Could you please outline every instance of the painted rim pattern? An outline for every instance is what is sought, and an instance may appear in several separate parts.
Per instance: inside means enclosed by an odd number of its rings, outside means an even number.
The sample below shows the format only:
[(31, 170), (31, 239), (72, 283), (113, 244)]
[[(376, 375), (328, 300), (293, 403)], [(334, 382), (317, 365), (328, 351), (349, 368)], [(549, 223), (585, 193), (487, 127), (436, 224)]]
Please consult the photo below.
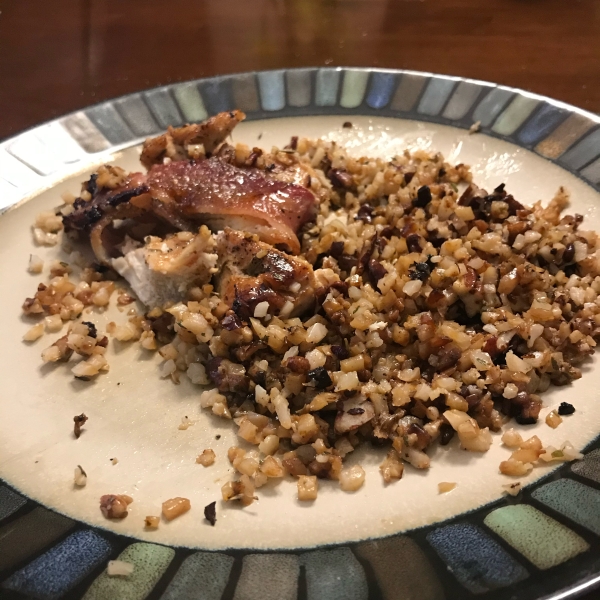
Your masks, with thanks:
[[(113, 600), (140, 600), (144, 598), (220, 600), (341, 600), (396, 599), (443, 600), (479, 598), (525, 600), (574, 598), (600, 584), (600, 442), (589, 446), (583, 461), (561, 467), (514, 498), (507, 497), (446, 522), (386, 538), (308, 551), (257, 552), (253, 551), (201, 552), (141, 542), (79, 523), (32, 502), (5, 485), (0, 485), (0, 597), (7, 598)], [(481, 131), (532, 151), (574, 174), (600, 191), (600, 117), (537, 95), (484, 82), (414, 72), (355, 68), (309, 68), (230, 75), (170, 85), (105, 102), (34, 128), (0, 144), (0, 212), (75, 173), (104, 153), (131, 146), (169, 126), (198, 121), (218, 112), (238, 108), (247, 113), (249, 120), (308, 115), (374, 115), (439, 123), (466, 129), (479, 122)], [(130, 578), (109, 578), (105, 572), (106, 561), (117, 557), (136, 565)]]

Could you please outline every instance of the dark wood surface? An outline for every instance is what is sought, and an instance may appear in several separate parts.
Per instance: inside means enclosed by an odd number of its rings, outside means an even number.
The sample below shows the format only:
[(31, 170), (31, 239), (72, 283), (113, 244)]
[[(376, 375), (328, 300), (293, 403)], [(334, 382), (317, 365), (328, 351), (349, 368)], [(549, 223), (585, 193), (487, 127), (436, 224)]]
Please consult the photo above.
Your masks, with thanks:
[(488, 80), (545, 94), (600, 113), (600, 2), (594, 0), (120, 0), (4, 0), (0, 7), (0, 139), (41, 122), (104, 99), (166, 83), (222, 73), (293, 66), (339, 65), (407, 68)]
[[(38, 123), (115, 96), (167, 83), (223, 73), (294, 66), (337, 65), (406, 68), (487, 80), (544, 94), (600, 113), (600, 2), (596, 0), (141, 0), (4, 0), (0, 6), (0, 140)], [(588, 600), (600, 597), (593, 591)]]

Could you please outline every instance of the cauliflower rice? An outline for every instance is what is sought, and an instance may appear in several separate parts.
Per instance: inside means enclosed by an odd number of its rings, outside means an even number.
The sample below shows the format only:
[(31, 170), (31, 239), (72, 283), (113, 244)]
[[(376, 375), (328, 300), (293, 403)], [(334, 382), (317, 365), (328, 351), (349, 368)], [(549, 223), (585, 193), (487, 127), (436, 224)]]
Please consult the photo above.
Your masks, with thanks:
[[(360, 489), (366, 475), (360, 466), (344, 469), (343, 459), (362, 443), (388, 446), (388, 453), (379, 470), (386, 484), (402, 478), (405, 462), (420, 470), (431, 466), (427, 452), (433, 443), (447, 444), (455, 434), (466, 451), (487, 452), (493, 433), (512, 417), (521, 425), (536, 423), (542, 406), (541, 394), (551, 385), (565, 385), (582, 376), (579, 365), (593, 353), (600, 331), (600, 258), (597, 233), (581, 229), (582, 215), (561, 215), (569, 200), (562, 187), (545, 207), (540, 201), (527, 209), (499, 184), (490, 194), (474, 185), (468, 166), (447, 164), (440, 154), (406, 151), (390, 159), (353, 158), (335, 143), (294, 138), (287, 148), (253, 156), (255, 167), (268, 170), (270, 164), (301, 165), (310, 175), (310, 188), (319, 201), (317, 218), (300, 232), (301, 256), (312, 265), (317, 286), (315, 310), (290, 319), (285, 306), (276, 316), (265, 301), (257, 304), (249, 318), (242, 318), (223, 302), (212, 283), (188, 289), (187, 300), (139, 314), (131, 310), (124, 325), (110, 324), (106, 333), (122, 342), (135, 341), (164, 358), (159, 375), (176, 383), (186, 376), (199, 387), (200, 406), (220, 417), (233, 420), (246, 448), (231, 447), (228, 458), (240, 476), (223, 487), (223, 500), (239, 499), (245, 506), (255, 500), (255, 489), (287, 474), (298, 478), (298, 498), (307, 502), (317, 497), (318, 478), (338, 480), (343, 491)], [(79, 256), (53, 267), (53, 277), (23, 304), (24, 313), (40, 320), (23, 338), (30, 343), (56, 327), (53, 315), (70, 328), (42, 353), (43, 361), (68, 361), (74, 353), (84, 358), (73, 366), (74, 376), (87, 380), (108, 369), (106, 336), (99, 334), (82, 311), (104, 309), (119, 286), (115, 276), (89, 266), (78, 268)], [(578, 453), (544, 449), (538, 439), (525, 442), (512, 429), (504, 442), (520, 449), (500, 469), (507, 474), (526, 475), (538, 458), (576, 459)], [(62, 227), (55, 213), (45, 213), (35, 222), (34, 237), (42, 245), (57, 242)], [(243, 165), (256, 150), (239, 143), (234, 150), (236, 162)], [(44, 261), (32, 255), (29, 270), (38, 274)], [(119, 290), (122, 308), (132, 300), (127, 291)], [(299, 293), (299, 284), (291, 283), (290, 292)], [(554, 415), (549, 425), (558, 426), (560, 417)], [(61, 214), (68, 214), (72, 203), (67, 202)]]

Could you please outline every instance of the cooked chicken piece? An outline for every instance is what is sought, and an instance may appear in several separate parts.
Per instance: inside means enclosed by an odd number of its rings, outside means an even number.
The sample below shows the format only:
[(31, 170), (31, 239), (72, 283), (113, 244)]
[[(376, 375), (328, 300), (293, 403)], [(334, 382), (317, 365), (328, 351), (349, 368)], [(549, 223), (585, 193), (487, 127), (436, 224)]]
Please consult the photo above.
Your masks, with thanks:
[(162, 164), (165, 157), (175, 161), (203, 158), (211, 155), (220, 144), (227, 138), (238, 123), (245, 119), (245, 114), (237, 109), (229, 112), (222, 112), (198, 124), (188, 125), (177, 128), (169, 127), (167, 133), (145, 141), (140, 158), (142, 164), (149, 169), (155, 164)]
[(206, 227), (202, 226), (199, 233), (180, 232), (164, 239), (149, 236), (145, 246), (125, 252), (124, 256), (112, 260), (112, 267), (126, 279), (141, 302), (150, 307), (162, 306), (167, 302), (176, 302), (184, 299), (187, 291), (190, 287), (207, 283), (216, 271), (217, 256), (214, 252), (216, 244), (214, 237)]
[(272, 179), (262, 171), (255, 169), (241, 169), (215, 157), (199, 162), (173, 162), (168, 165), (154, 165), (146, 176), (138, 173), (127, 176), (122, 184), (112, 189), (96, 189), (90, 202), (76, 201), (74, 211), (63, 219), (65, 230), (89, 232), (92, 247), (99, 260), (108, 265), (111, 258), (117, 256), (114, 251), (115, 243), (112, 224), (114, 220), (133, 219), (135, 223), (161, 223), (174, 229), (195, 231), (199, 222), (207, 223), (214, 231), (222, 230), (225, 226), (256, 234), (265, 242), (283, 247), (294, 253), (300, 252), (300, 244), (296, 234), (300, 227), (313, 218), (316, 210), (316, 200), (312, 192), (301, 186)]
[(166, 212), (173, 212), (187, 220), (197, 219), (206, 223), (215, 231), (222, 230), (225, 226), (256, 234), (264, 241), (272, 245), (280, 245), (295, 253), (300, 252), (300, 244), (296, 235), (299, 228), (315, 216), (316, 201), (312, 192), (301, 186), (272, 179), (259, 169), (241, 169), (222, 161), (215, 157), (198, 163), (181, 162), (153, 167), (148, 176), (147, 184), (154, 202), (161, 202)]
[(268, 302), (270, 314), (278, 314), (283, 310), (282, 316), (291, 317), (298, 316), (313, 306), (315, 298), (315, 281), (312, 266), (303, 259), (291, 256), (265, 243), (256, 240), (253, 236), (227, 228), (216, 236), (220, 270), (218, 278), (218, 290), (223, 301), (231, 307), (240, 317), (245, 319), (254, 316), (256, 307), (263, 302)]

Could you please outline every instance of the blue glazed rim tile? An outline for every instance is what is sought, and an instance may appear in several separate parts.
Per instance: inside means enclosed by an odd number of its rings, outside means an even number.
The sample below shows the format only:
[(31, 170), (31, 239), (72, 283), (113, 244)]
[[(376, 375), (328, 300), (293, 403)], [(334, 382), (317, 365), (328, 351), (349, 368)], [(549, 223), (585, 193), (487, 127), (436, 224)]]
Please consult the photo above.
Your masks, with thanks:
[[(577, 176), (600, 192), (600, 117), (558, 101), (527, 92), (482, 81), (410, 71), (362, 68), (314, 68), (309, 68), (232, 74), (168, 85), (106, 101), (30, 129), (0, 143), (0, 212), (9, 209), (108, 153), (126, 148), (163, 129), (166, 123), (196, 122), (224, 109), (243, 108), (249, 120), (318, 115), (390, 117), (438, 123), (468, 130), (478, 121), (481, 132), (533, 151)], [(379, 540), (297, 551), (261, 552), (252, 550), (209, 552), (175, 548), (175, 557), (162, 569), (152, 590), (139, 598), (191, 598), (195, 590), (204, 590), (206, 598), (227, 599), (260, 597), (265, 574), (273, 573), (271, 588), (280, 598), (365, 600), (396, 597), (399, 583), (407, 596), (437, 599), (558, 600), (575, 598), (600, 586), (600, 537), (581, 511), (571, 511), (550, 500), (554, 481), (574, 482), (569, 487), (578, 492), (584, 485), (592, 498), (600, 488), (600, 469), (574, 470), (566, 464), (525, 490), (516, 498), (509, 497), (440, 523)], [(114, 559), (138, 541), (75, 521), (29, 553), (21, 552), (19, 562), (0, 572), (0, 598), (81, 598), (104, 569), (106, 557)], [(583, 538), (590, 549), (576, 557), (543, 573), (485, 525), (485, 517), (498, 508), (516, 503), (531, 505)], [(26, 517), (40, 507), (0, 483), (0, 536), (9, 533), (19, 540), (19, 532), (31, 520)], [(406, 571), (401, 583), (387, 565), (405, 561), (415, 563), (414, 578), (425, 572), (436, 581), (426, 589)], [(465, 551), (448, 539), (448, 531), (461, 532), (470, 543), (481, 543), (481, 553)], [(493, 568), (493, 552), (517, 574), (502, 578)], [(75, 563), (65, 570), (59, 562), (66, 556)], [(78, 550), (83, 540), (90, 540), (88, 552)], [(600, 447), (599, 439), (588, 447), (586, 454)], [(192, 565), (212, 565), (205, 571)], [(595, 453), (589, 460), (599, 462)]]

